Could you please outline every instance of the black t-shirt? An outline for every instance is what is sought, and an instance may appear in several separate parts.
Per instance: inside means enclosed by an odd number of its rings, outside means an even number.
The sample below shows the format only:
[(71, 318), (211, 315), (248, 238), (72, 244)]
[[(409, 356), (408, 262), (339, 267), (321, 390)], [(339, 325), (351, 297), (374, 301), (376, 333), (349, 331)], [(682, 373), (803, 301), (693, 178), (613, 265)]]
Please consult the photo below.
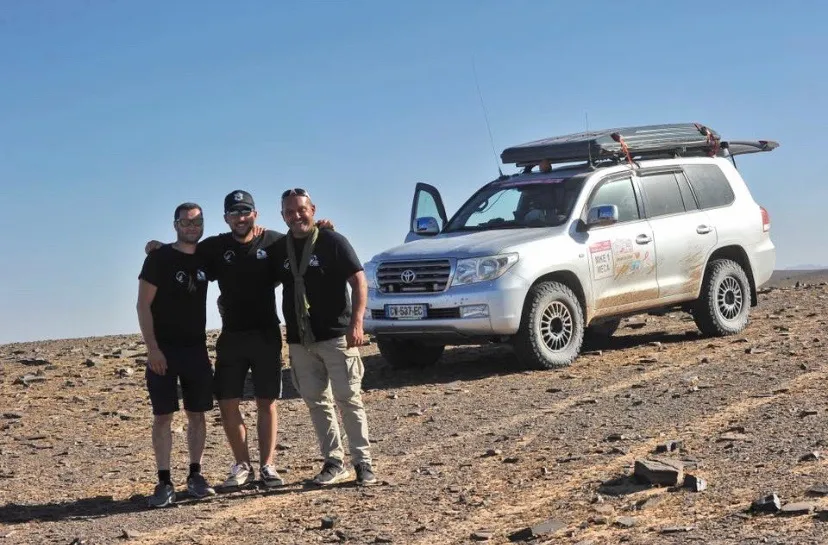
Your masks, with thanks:
[(223, 331), (238, 331), (263, 330), (278, 327), (280, 322), (276, 312), (275, 285), (268, 264), (269, 247), (285, 236), (277, 232), (268, 230), (245, 245), (240, 243), (229, 233), (209, 237), (198, 244), (197, 254), (205, 260), (209, 279), (218, 281), (221, 293), (221, 303), (224, 309), (222, 324)]
[(165, 245), (146, 256), (139, 278), (158, 288), (150, 307), (156, 339), (161, 346), (189, 346), (203, 344), (206, 340), (206, 301), (208, 282), (203, 260), (197, 254), (188, 254), (177, 250), (170, 245)]
[[(347, 279), (363, 268), (353, 248), (345, 237), (331, 229), (321, 229), (311, 258), (310, 264), (304, 276), (312, 330), (316, 341), (328, 340), (345, 335), (352, 315), (350, 297), (347, 290)], [(288, 343), (300, 343), (294, 300), (294, 282), (288, 259), (287, 248), (288, 235), (275, 243), (268, 251), (273, 273), (273, 280), (283, 283), (283, 311), (285, 318)], [(294, 239), (297, 259), (301, 259), (305, 243), (309, 239)]]

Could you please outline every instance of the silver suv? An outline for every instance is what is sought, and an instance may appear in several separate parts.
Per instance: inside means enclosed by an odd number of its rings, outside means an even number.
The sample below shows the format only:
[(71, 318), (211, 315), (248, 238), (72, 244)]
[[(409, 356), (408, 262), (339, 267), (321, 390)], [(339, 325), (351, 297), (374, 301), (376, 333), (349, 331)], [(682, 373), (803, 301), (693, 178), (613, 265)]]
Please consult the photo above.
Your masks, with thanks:
[(509, 341), (523, 364), (539, 369), (569, 365), (578, 355), (585, 340), (605, 338), (613, 334), (623, 317), (644, 312), (675, 308), (690, 312), (702, 333), (717, 336), (739, 333), (746, 327), (751, 307), (757, 305), (757, 289), (770, 278), (775, 265), (775, 248), (769, 236), (769, 213), (755, 202), (736, 167), (735, 155), (774, 150), (779, 144), (769, 141), (722, 141), (714, 131), (697, 124), (675, 124), (618, 129), (562, 136), (507, 148), (501, 156), (504, 163), (518, 166), (520, 173), (502, 176), (478, 189), (448, 221), (438, 189), (424, 183), (416, 186), (407, 241), (374, 257), (365, 267), (370, 289), (364, 329), (375, 336), (384, 359), (396, 366), (421, 366), (437, 362), (445, 346)]

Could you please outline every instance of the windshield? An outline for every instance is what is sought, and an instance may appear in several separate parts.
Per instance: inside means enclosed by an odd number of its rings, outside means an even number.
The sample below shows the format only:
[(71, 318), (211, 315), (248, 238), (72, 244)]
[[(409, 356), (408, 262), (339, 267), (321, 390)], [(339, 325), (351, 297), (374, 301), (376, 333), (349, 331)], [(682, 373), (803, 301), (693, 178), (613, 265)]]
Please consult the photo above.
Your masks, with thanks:
[(445, 232), (458, 231), (475, 231), (517, 228), (538, 228), (562, 225), (568, 218), (582, 186), (584, 177), (555, 178), (536, 176), (522, 176), (493, 183), (483, 188), (463, 205), (446, 227)]

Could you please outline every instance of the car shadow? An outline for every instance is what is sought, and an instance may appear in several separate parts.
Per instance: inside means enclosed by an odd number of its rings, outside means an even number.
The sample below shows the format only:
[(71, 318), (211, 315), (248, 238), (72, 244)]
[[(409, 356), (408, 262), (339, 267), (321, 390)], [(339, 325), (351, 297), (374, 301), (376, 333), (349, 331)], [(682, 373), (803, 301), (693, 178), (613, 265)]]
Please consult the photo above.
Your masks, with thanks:
[[(491, 344), (487, 345), (459, 347), (446, 351), (435, 365), (426, 367), (397, 369), (388, 364), (380, 354), (364, 356), (365, 374), (363, 380), (363, 389), (391, 389), (414, 385), (431, 384), (443, 384), (459, 381), (472, 381), (499, 375), (508, 375), (529, 372), (543, 372), (523, 366), (518, 362), (512, 346), (504, 344)], [(601, 352), (605, 354), (648, 345), (657, 342), (663, 346), (695, 341), (703, 339), (697, 331), (676, 334), (662, 331), (638, 334), (621, 333), (603, 341), (589, 343), (583, 347), (582, 354)], [(571, 366), (577, 368), (578, 360)], [(553, 373), (562, 370), (548, 370)]]

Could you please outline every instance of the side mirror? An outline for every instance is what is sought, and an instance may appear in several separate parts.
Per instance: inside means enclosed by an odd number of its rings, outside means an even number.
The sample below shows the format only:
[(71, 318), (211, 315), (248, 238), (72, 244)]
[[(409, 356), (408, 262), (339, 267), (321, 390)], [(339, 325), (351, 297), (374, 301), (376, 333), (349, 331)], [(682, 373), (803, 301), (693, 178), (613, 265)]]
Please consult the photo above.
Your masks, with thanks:
[(440, 231), (437, 219), (433, 217), (422, 217), (414, 220), (412, 227), (412, 230), (416, 235), (431, 236), (437, 235)]
[(619, 221), (619, 216), (618, 207), (615, 205), (599, 205), (589, 209), (586, 223), (588, 228), (606, 226), (614, 224)]

